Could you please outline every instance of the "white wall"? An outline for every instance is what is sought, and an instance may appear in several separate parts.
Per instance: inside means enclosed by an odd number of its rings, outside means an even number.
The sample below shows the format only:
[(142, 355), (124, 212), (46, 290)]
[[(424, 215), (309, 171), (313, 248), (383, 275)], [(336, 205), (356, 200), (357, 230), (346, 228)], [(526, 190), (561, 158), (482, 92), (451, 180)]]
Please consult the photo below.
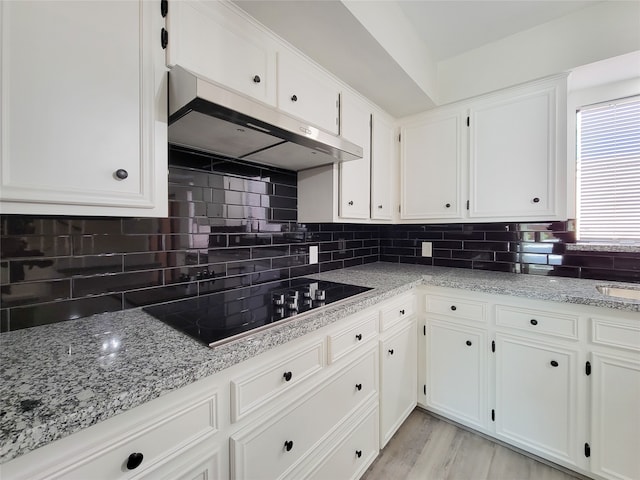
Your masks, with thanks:
[(438, 104), (448, 103), (553, 74), (570, 70), (576, 67), (630, 52), (640, 50), (640, 1), (620, 2), (599, 3), (558, 19), (443, 61), (438, 64)]

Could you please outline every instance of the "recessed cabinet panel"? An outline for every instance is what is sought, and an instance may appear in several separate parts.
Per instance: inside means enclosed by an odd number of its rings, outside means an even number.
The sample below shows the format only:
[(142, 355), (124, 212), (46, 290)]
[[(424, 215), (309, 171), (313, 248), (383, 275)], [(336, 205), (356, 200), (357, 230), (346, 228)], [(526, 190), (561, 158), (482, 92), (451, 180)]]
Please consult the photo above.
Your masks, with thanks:
[(493, 217), (541, 217), (555, 214), (556, 191), (556, 92), (553, 87), (485, 102), (472, 106), (470, 110), (471, 129), (470, 134), (470, 216), (474, 218)]
[(195, 0), (171, 2), (167, 19), (167, 28), (170, 32), (167, 53), (167, 66), (179, 65), (197, 74), (271, 105), (276, 104), (276, 49), (272, 40), (247, 19), (232, 10), (222, 2), (210, 2)]
[(280, 50), (277, 55), (277, 69), (278, 75), (277, 82), (278, 99), (277, 104), (279, 108), (297, 117), (334, 134), (338, 134), (339, 127), (338, 123), (339, 93), (338, 85), (326, 74), (305, 60), (285, 50)]
[(449, 110), (425, 116), (419, 120), (404, 126), (401, 130), (402, 145), (401, 154), (401, 218), (407, 220), (449, 218), (460, 218), (462, 214), (461, 181), (463, 146), (463, 111)]
[(368, 219), (370, 215), (370, 173), (371, 113), (368, 105), (354, 96), (345, 93), (342, 97), (341, 135), (350, 141), (363, 147), (363, 158), (340, 163), (339, 216), (345, 218)]
[(371, 163), (372, 172), (371, 177), (371, 218), (378, 220), (391, 220), (393, 208), (392, 201), (394, 178), (395, 180), (395, 149), (396, 141), (394, 128), (390, 121), (381, 115), (374, 113), (372, 118)]
[(92, 2), (59, 1), (55, 2), (4, 2), (0, 4), (2, 23), (2, 93), (1, 110), (2, 147), (0, 165), (0, 195), (3, 213), (165, 216), (167, 211), (166, 80), (158, 31), (163, 21), (158, 8), (148, 2)]

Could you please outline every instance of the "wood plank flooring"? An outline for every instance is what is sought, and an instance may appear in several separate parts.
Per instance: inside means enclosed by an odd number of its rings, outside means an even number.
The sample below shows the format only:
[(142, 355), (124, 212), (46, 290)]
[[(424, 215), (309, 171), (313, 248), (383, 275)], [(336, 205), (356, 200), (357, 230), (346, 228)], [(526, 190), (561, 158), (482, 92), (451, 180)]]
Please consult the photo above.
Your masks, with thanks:
[(576, 480), (584, 477), (571, 475), (521, 454), (476, 434), (470, 432), (435, 417), (417, 408), (404, 423), (360, 480), (548, 480)]

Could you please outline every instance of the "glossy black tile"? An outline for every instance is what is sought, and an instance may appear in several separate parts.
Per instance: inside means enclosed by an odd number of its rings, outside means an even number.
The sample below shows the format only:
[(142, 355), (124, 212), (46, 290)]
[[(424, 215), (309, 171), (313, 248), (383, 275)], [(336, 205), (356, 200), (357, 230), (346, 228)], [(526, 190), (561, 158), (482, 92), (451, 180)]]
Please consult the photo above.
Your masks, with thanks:
[(163, 270), (149, 270), (144, 272), (127, 273), (103, 275), (81, 278), (74, 278), (72, 281), (72, 294), (74, 298), (84, 297), (84, 296), (116, 292), (120, 292), (148, 287), (156, 286), (164, 284), (164, 274)]

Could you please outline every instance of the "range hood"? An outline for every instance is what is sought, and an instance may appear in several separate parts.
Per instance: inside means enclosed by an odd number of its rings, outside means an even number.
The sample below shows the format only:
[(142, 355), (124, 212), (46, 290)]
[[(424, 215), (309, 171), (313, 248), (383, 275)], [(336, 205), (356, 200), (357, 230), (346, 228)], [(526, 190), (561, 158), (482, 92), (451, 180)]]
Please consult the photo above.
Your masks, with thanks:
[(281, 111), (243, 95), (230, 91), (198, 76), (180, 66), (174, 66), (169, 73), (169, 143), (235, 158), (297, 171), (328, 164), (362, 158), (363, 148), (342, 138), (319, 129)]

